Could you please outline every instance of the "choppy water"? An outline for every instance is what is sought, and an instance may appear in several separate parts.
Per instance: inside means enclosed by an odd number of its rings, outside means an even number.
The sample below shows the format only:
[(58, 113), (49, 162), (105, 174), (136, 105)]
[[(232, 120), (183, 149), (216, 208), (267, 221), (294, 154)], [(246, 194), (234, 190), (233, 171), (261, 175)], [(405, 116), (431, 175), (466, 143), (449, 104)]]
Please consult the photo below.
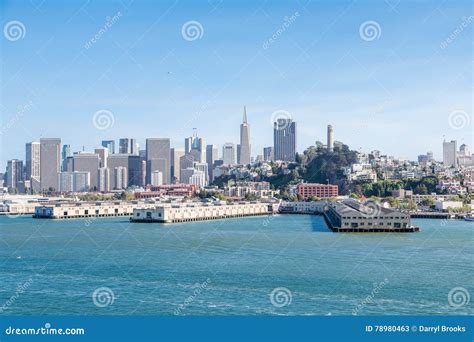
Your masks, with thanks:
[[(90, 220), (34, 220), (28, 217), (11, 218), (0, 217), (0, 308), (4, 314), (32, 314), (207, 315), (280, 315), (423, 314), (474, 314), (473, 299), (467, 304), (468, 296), (474, 296), (473, 247), (474, 223), (462, 221), (414, 220), (423, 232), (410, 234), (337, 234), (329, 232), (320, 216), (284, 215), (268, 218), (261, 217), (165, 225), (129, 223), (126, 218), (109, 218)], [(93, 301), (93, 291), (105, 286), (114, 293), (107, 295), (105, 290)], [(447, 294), (455, 287), (454, 294), (450, 304)]]

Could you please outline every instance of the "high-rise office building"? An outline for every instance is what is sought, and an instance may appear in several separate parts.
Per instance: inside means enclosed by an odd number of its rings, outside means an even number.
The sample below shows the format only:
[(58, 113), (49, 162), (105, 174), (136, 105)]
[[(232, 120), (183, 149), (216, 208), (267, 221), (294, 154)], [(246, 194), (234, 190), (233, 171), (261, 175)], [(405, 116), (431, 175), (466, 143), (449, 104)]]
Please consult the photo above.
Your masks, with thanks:
[(163, 173), (160, 171), (153, 171), (151, 175), (151, 185), (154, 186), (158, 186), (163, 185)]
[(263, 152), (263, 157), (264, 161), (268, 161), (267, 162), (275, 160), (274, 159), (274, 151), (273, 147), (264, 147)]
[(6, 183), (6, 185), (9, 190), (13, 189), (17, 189), (19, 185), (19, 182), (23, 181), (23, 160), (13, 159), (7, 162)]
[(293, 119), (278, 119), (274, 124), (274, 160), (291, 161), (295, 161), (296, 153), (296, 123), (291, 120)]
[(166, 138), (150, 138), (146, 140), (146, 150), (147, 170), (146, 183), (151, 185), (151, 178), (152, 172), (157, 171), (162, 172), (163, 182), (165, 184), (170, 184), (171, 182), (170, 173), (171, 169), (170, 164), (170, 139)]
[(58, 175), (58, 184), (56, 189), (61, 192), (85, 192), (90, 190), (90, 173), (85, 171), (76, 171), (72, 172), (60, 172)]
[(232, 143), (225, 143), (223, 146), (223, 164), (226, 165), (230, 165), (235, 164), (235, 145)]
[(111, 189), (111, 184), (110, 169), (106, 167), (100, 167), (98, 171), (98, 191), (105, 192), (109, 192)]
[(139, 146), (134, 138), (123, 138), (119, 139), (119, 153), (124, 154), (140, 155), (139, 154)]
[(468, 145), (464, 144), (462, 144), (459, 149), (460, 155), (463, 156), (470, 156), (471, 154), (470, 150)]
[(218, 159), (218, 149), (217, 145), (211, 144), (210, 144), (206, 146), (206, 159), (208, 166), (208, 175), (210, 180), (214, 179), (213, 178), (212, 173), (213, 165), (214, 161)]
[(193, 170), (194, 162), (194, 157), (190, 154), (186, 154), (180, 157), (179, 169), (180, 171), (180, 182), (183, 183), (188, 183), (189, 173), (188, 171), (184, 171), (192, 168)]
[(89, 152), (78, 152), (73, 155), (73, 171), (82, 172), (89, 172), (90, 177), (89, 181), (90, 189), (94, 191), (98, 189), (98, 170), (100, 166), (100, 159), (98, 154)]
[(102, 168), (107, 167), (107, 162), (109, 151), (106, 147), (102, 147), (100, 148), (96, 148), (93, 152), (99, 156), (99, 167)]
[(332, 125), (328, 125), (327, 128), (327, 148), (329, 152), (333, 152), (334, 146), (334, 134)]
[(40, 173), (40, 142), (32, 142), (26, 144), (25, 149), (25, 180), (29, 180), (33, 177), (39, 181)]
[(174, 183), (180, 183), (180, 158), (185, 155), (184, 154), (184, 149), (175, 148), (171, 148), (170, 151), (170, 166), (171, 182)]
[(61, 156), (61, 171), (66, 171), (67, 169), (67, 158), (71, 156), (71, 149), (70, 145), (66, 144), (65, 143), (62, 147)]
[(104, 147), (108, 149), (110, 155), (115, 153), (115, 141), (113, 140), (103, 140), (101, 144)]
[(128, 177), (128, 173), (127, 168), (126, 168), (122, 166), (119, 166), (114, 168), (114, 189), (120, 190), (121, 189), (126, 189), (128, 184), (129, 184)]
[(40, 189), (47, 192), (50, 188), (56, 190), (58, 186), (58, 174), (61, 169), (61, 138), (40, 138)]
[(240, 127), (240, 146), (238, 158), (238, 163), (245, 165), (250, 164), (251, 160), (251, 155), (250, 132), (250, 126), (247, 121), (246, 107), (244, 105), (243, 121)]
[(458, 166), (457, 159), (457, 141), (453, 140), (449, 142), (444, 141), (443, 144), (443, 162), (444, 166), (449, 167), (456, 167)]
[[(113, 154), (108, 156), (107, 163), (108, 167), (111, 173), (111, 178), (113, 175), (114, 182), (111, 182), (111, 187), (119, 189), (125, 188), (128, 186), (142, 186), (142, 162), (141, 158), (137, 155), (123, 154)], [(122, 184), (122, 187), (118, 187), (115, 182), (116, 180), (115, 173), (112, 174), (117, 167), (122, 167), (126, 170), (120, 172), (126, 172), (127, 176), (126, 178), (127, 182), (124, 188)], [(122, 182), (125, 177), (122, 176)]]
[(202, 162), (206, 162), (206, 146), (204, 138), (199, 137), (198, 138), (196, 129), (194, 129), (192, 137), (185, 138), (185, 153), (188, 154), (192, 153), (195, 159), (195, 161)]

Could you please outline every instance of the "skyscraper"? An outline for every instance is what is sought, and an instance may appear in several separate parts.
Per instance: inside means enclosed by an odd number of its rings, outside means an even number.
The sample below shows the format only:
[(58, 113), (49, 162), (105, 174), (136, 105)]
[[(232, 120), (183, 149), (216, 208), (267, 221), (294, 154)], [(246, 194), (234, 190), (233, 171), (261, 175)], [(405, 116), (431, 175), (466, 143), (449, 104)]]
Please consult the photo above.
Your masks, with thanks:
[(251, 163), (251, 156), (250, 133), (250, 126), (247, 121), (246, 107), (244, 106), (243, 118), (243, 122), (240, 126), (240, 145), (238, 161), (240, 165), (241, 164), (245, 165)]
[(230, 165), (235, 164), (235, 145), (232, 143), (225, 143), (223, 146), (223, 164), (226, 165)]
[(204, 138), (201, 138), (197, 136), (197, 131), (198, 130), (194, 129), (192, 137), (185, 138), (185, 153), (188, 154), (192, 152), (196, 162), (206, 162), (206, 147)]
[[(111, 188), (121, 189), (130, 186), (143, 186), (142, 177), (143, 172), (142, 167), (142, 161), (139, 155), (121, 154), (110, 154), (107, 160), (107, 165), (110, 170), (111, 180), (113, 177), (113, 181), (111, 181)], [(122, 167), (119, 172), (120, 180), (120, 186), (116, 183), (117, 179), (115, 169), (115, 168)], [(128, 182), (124, 183), (125, 179)]]
[(103, 140), (101, 144), (104, 147), (108, 149), (110, 155), (115, 153), (115, 141), (113, 140)]
[(106, 167), (100, 167), (98, 171), (98, 191), (105, 192), (107, 192), (111, 190), (111, 184), (110, 169)]
[(7, 162), (7, 173), (6, 184), (9, 190), (18, 188), (18, 183), (23, 180), (23, 160), (13, 159)]
[(212, 173), (213, 165), (214, 161), (218, 159), (218, 149), (217, 145), (211, 144), (210, 144), (206, 146), (206, 159), (208, 166), (208, 171), (209, 179), (213, 180)]
[(449, 142), (443, 141), (443, 162), (444, 166), (449, 167), (456, 167), (458, 166), (457, 159), (457, 141), (453, 140)]
[(93, 152), (99, 156), (99, 167), (102, 168), (107, 167), (107, 162), (109, 151), (107, 148), (103, 147), (99, 148), (96, 148)]
[(328, 125), (327, 128), (327, 148), (329, 152), (333, 152), (334, 146), (333, 128), (332, 125)]
[(291, 161), (295, 161), (296, 151), (296, 123), (291, 120), (293, 119), (278, 119), (274, 124), (274, 160)]
[(62, 147), (61, 158), (61, 171), (66, 171), (67, 169), (67, 158), (71, 156), (71, 150), (70, 145), (66, 144), (65, 143)]
[(94, 153), (88, 152), (78, 152), (73, 155), (73, 172), (88, 172), (90, 176), (89, 177), (89, 185), (91, 190), (95, 190), (98, 189), (98, 172), (100, 165), (100, 160), (99, 155)]
[(273, 147), (269, 146), (271, 147), (264, 147), (263, 152), (263, 157), (264, 161), (273, 161), (274, 159), (274, 151)]
[(138, 149), (139, 147), (136, 141), (136, 139), (130, 138), (122, 138), (120, 139), (119, 140), (119, 153), (126, 154), (139, 155), (139, 151)]
[(171, 168), (170, 165), (170, 139), (166, 138), (150, 138), (146, 140), (146, 158), (147, 162), (146, 183), (151, 185), (151, 178), (152, 172), (157, 171), (162, 172), (163, 182), (165, 184), (171, 184), (170, 173)]
[(30, 180), (33, 177), (39, 180), (40, 174), (40, 142), (32, 142), (30, 143), (26, 143), (25, 154), (25, 172), (26, 180)]
[(48, 191), (50, 189), (57, 189), (58, 185), (58, 174), (61, 169), (61, 157), (60, 159), (61, 139), (59, 138), (40, 138), (40, 189), (44, 191)]
[(171, 181), (176, 183), (180, 183), (180, 158), (185, 155), (184, 154), (184, 149), (172, 148), (170, 150), (170, 162), (171, 168), (170, 166)]

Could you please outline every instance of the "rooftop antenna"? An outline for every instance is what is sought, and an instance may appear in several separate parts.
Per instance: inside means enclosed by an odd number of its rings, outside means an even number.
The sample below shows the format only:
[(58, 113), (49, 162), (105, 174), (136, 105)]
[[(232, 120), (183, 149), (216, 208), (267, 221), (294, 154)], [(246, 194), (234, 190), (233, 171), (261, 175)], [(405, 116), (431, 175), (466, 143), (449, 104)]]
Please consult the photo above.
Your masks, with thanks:
[(197, 137), (197, 128), (193, 128), (193, 137)]

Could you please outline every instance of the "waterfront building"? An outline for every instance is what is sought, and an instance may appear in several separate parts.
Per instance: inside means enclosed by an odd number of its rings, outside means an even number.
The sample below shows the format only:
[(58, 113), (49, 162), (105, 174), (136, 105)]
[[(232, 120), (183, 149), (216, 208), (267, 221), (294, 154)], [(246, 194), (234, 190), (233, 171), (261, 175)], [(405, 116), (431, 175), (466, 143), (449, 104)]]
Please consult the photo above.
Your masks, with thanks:
[(171, 148), (170, 151), (170, 171), (171, 183), (179, 183), (180, 181), (180, 158), (185, 155), (184, 149), (176, 148)]
[(383, 207), (374, 202), (367, 202), (363, 204), (353, 199), (349, 199), (338, 202), (328, 202), (325, 210), (323, 211), (326, 221), (331, 229), (336, 232), (412, 232), (417, 231), (420, 229), (411, 225), (410, 214), (401, 212), (393, 209)]
[(449, 167), (453, 167), (457, 168), (458, 165), (457, 160), (457, 141), (453, 140), (449, 142), (444, 141), (443, 144), (443, 162), (444, 166)]
[(132, 222), (160, 222), (169, 223), (207, 220), (237, 217), (268, 215), (273, 213), (273, 206), (267, 203), (251, 202), (242, 202), (229, 204), (219, 202), (215, 203), (209, 203), (173, 204), (164, 204), (151, 208), (133, 209)]
[(115, 141), (113, 140), (103, 140), (101, 144), (104, 147), (108, 149), (110, 155), (115, 153)]
[(251, 160), (251, 155), (250, 132), (250, 126), (247, 121), (246, 107), (244, 106), (243, 118), (243, 122), (240, 126), (240, 145), (238, 157), (238, 163), (244, 165), (250, 164)]
[(29, 180), (32, 178), (36, 178), (39, 182), (40, 172), (40, 142), (31, 142), (26, 144), (25, 149), (25, 179)]
[(155, 186), (151, 186), (147, 189), (150, 191), (134, 192), (135, 199), (154, 198), (165, 196), (180, 197), (192, 197), (195, 193), (197, 189), (194, 184), (186, 184), (180, 183), (182, 184), (178, 184)]
[(7, 162), (6, 179), (6, 185), (9, 191), (16, 189), (19, 187), (19, 183), (23, 181), (23, 160), (13, 159)]
[(232, 143), (225, 143), (223, 146), (223, 164), (226, 165), (230, 165), (235, 164), (235, 145)]
[(273, 147), (269, 146), (271, 147), (264, 147), (263, 152), (263, 157), (264, 161), (265, 161), (269, 162), (274, 160), (274, 151)]
[(66, 171), (67, 169), (67, 158), (73, 155), (71, 153), (71, 148), (69, 144), (65, 144), (62, 146), (61, 157), (61, 171)]
[(136, 141), (136, 139), (132, 138), (123, 138), (119, 139), (119, 153), (124, 154), (138, 155), (139, 153), (139, 147)]
[(58, 174), (61, 170), (61, 157), (60, 153), (61, 139), (59, 138), (40, 138), (40, 189), (43, 191), (47, 191), (51, 189), (56, 190), (58, 185)]
[(279, 118), (274, 124), (274, 159), (284, 161), (295, 161), (296, 153), (296, 123), (291, 120), (293, 119), (287, 119)]
[(158, 186), (163, 185), (163, 173), (160, 171), (152, 171), (151, 178), (151, 183), (149, 183), (153, 186)]
[(109, 151), (108, 149), (104, 147), (99, 147), (101, 148), (95, 148), (94, 153), (98, 155), (99, 157), (99, 167), (102, 168), (106, 168), (107, 166), (107, 162)]
[(164, 184), (170, 184), (171, 182), (170, 173), (171, 169), (170, 164), (170, 139), (166, 138), (147, 138), (146, 141), (146, 150), (147, 172), (146, 183), (151, 185), (151, 178), (152, 172), (156, 171), (160, 171), (162, 174)]
[(109, 192), (111, 189), (111, 184), (110, 169), (106, 167), (100, 167), (98, 171), (98, 191), (103, 192)]
[(327, 148), (329, 152), (333, 152), (334, 146), (334, 134), (332, 125), (328, 125), (327, 128)]
[(338, 196), (338, 186), (330, 184), (306, 183), (301, 183), (297, 185), (297, 192), (302, 198), (306, 200), (313, 197), (322, 198), (334, 198)]

